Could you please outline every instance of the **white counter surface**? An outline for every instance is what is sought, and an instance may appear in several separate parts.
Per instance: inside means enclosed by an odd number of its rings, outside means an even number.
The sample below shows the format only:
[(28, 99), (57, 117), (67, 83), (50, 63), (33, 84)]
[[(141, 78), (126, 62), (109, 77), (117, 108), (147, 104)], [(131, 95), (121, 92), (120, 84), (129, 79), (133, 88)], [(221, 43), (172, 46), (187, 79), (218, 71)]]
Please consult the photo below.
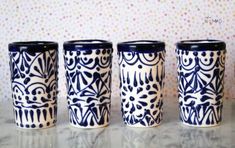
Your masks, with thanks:
[(26, 130), (18, 128), (14, 125), (12, 106), (11, 101), (0, 103), (0, 148), (87, 148), (138, 148), (161, 148), (165, 147), (170, 148), (225, 148), (235, 148), (235, 100), (224, 100), (223, 117), (223, 121), (220, 126), (208, 128), (201, 128), (187, 127), (180, 122), (178, 118), (178, 105), (177, 101), (172, 101), (173, 99), (166, 99), (164, 103), (164, 120), (160, 126), (152, 128), (130, 128), (123, 124), (121, 116), (121, 112), (116, 108), (113, 107), (110, 126), (98, 129), (78, 129), (69, 125), (66, 104), (63, 102), (59, 102), (58, 119), (57, 125), (54, 127), (46, 129), (34, 130)]

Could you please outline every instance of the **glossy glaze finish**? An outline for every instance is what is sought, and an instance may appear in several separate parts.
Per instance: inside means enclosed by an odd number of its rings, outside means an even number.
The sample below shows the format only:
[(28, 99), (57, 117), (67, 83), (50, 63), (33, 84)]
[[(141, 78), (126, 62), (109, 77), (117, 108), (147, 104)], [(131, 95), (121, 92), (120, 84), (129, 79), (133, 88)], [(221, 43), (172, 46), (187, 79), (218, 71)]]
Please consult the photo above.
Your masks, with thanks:
[(223, 89), (224, 89), (225, 56), (226, 52), (225, 47), (225, 43), (220, 41), (210, 40), (200, 41), (202, 40), (197, 41), (186, 41), (178, 43), (176, 51), (177, 55), (178, 65), (178, 82), (180, 116), (180, 118), (184, 124), (192, 126), (203, 127), (215, 126), (220, 124), (222, 120), (223, 97), (224, 95)]
[(47, 128), (55, 125), (57, 118), (57, 100), (58, 62), (58, 47), (57, 43), (51, 42), (38, 41), (36, 42), (17, 42), (9, 44), (10, 67), (11, 73), (11, 84), (14, 110), (13, 110), (15, 118), (16, 125), (22, 128), (32, 129), (43, 128)]
[(157, 41), (136, 41), (132, 42), (126, 42), (118, 44), (119, 65), (121, 97), (121, 104), (122, 116), (125, 124), (129, 126), (136, 127), (151, 127), (156, 126), (160, 124), (162, 119), (163, 96), (163, 92), (165, 72), (164, 61), (165, 63), (165, 56), (164, 43)]
[(68, 102), (69, 118), (71, 125), (81, 128), (95, 128), (107, 126), (109, 123), (110, 118), (111, 94), (111, 82), (112, 54), (112, 44), (109, 42), (101, 40), (82, 40), (76, 41), (65, 42), (64, 47), (64, 60), (66, 73), (67, 87), (67, 98)]

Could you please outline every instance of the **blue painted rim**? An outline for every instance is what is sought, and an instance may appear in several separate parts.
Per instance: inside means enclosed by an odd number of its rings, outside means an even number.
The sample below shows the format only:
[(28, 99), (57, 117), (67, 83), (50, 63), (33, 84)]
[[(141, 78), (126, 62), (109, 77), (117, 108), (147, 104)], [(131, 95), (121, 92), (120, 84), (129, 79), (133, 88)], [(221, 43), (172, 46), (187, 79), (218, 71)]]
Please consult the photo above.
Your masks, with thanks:
[(50, 50), (58, 50), (58, 43), (50, 41), (25, 41), (21, 42), (14, 42), (9, 44), (8, 47), (9, 51), (12, 52), (20, 52), (24, 51), (29, 52), (42, 52)]
[(100, 48), (112, 48), (112, 43), (108, 41), (104, 40), (96, 39), (88, 39), (86, 40), (73, 40), (64, 42), (63, 46), (64, 48), (64, 50), (72, 51), (83, 50), (102, 49)]
[(152, 53), (161, 51), (165, 50), (165, 43), (161, 41), (153, 40), (137, 40), (133, 41), (130, 41), (118, 43), (117, 48), (118, 48), (118, 52), (131, 52), (148, 53)]
[(177, 49), (183, 50), (194, 51), (211, 51), (222, 50), (226, 50), (226, 46), (225, 42), (218, 40), (210, 39), (207, 39), (203, 40), (184, 40), (177, 43), (176, 44)]

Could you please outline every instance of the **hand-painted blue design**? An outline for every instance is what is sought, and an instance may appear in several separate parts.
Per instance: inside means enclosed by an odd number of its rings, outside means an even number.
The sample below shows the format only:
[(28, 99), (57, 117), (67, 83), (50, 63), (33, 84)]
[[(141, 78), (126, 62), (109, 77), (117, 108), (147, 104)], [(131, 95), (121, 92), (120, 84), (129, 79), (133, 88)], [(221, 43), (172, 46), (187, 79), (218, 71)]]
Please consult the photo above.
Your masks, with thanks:
[(120, 78), (121, 100), (121, 106), (122, 116), (125, 123), (132, 126), (142, 126), (146, 127), (155, 126), (161, 123), (162, 117), (162, 112), (163, 100), (162, 102), (163, 93), (162, 91), (164, 86), (165, 68), (164, 69), (165, 54), (165, 50), (164, 50), (153, 53), (149, 53), (127, 52), (118, 52), (119, 57), (120, 73)]
[(67, 87), (67, 94), (70, 123), (75, 126), (80, 127), (97, 127), (107, 125), (109, 122), (110, 111), (111, 101), (111, 79), (112, 57), (112, 48), (105, 49), (104, 49), (69, 51), (64, 49), (64, 57), (66, 73)]
[(20, 51), (10, 51), (9, 55), (10, 57), (11, 80), (12, 86), (12, 93), (14, 109), (15, 119), (17, 126), (24, 128), (44, 128), (49, 127), (54, 125), (56, 121), (57, 109), (57, 89), (58, 61), (57, 49), (52, 49), (39, 52), (30, 52), (26, 50)]
[(222, 119), (222, 109), (223, 105), (222, 103), (224, 84), (223, 77), (224, 79), (225, 63), (225, 50), (218, 51), (214, 50), (208, 51), (188, 51), (177, 49), (178, 69), (178, 80), (179, 84), (178, 86), (179, 96), (180, 118), (183, 122), (190, 125), (201, 126), (211, 126), (216, 125), (220, 123)]

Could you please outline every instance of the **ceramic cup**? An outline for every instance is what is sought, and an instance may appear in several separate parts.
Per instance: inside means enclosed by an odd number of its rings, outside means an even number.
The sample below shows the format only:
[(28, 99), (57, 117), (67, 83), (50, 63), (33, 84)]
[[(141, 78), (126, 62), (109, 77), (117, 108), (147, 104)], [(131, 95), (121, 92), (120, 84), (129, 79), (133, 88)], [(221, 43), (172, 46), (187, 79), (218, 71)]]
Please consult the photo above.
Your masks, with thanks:
[(132, 41), (120, 43), (118, 45), (119, 64), (120, 70), (120, 78), (121, 100), (121, 106), (122, 116), (125, 124), (134, 127), (151, 127), (159, 125), (162, 120), (163, 92), (165, 72), (164, 61), (165, 63), (165, 46), (164, 42), (156, 41), (142, 40), (144, 41)]
[(15, 42), (9, 44), (10, 67), (11, 73), (11, 83), (13, 102), (15, 118), (16, 126), (23, 128), (30, 128), (34, 129), (50, 127), (55, 125), (57, 117), (57, 95), (58, 55), (58, 44), (54, 42), (40, 41), (33, 41), (29, 42)]
[(188, 40), (186, 41), (182, 41), (177, 43), (177, 47), (176, 51), (178, 63), (178, 83), (180, 118), (184, 124), (192, 126), (205, 127), (213, 126), (217, 125), (221, 122), (222, 118), (223, 96), (224, 82), (225, 60), (226, 46), (223, 41), (213, 40)]
[(111, 100), (111, 82), (112, 54), (113, 50), (112, 47), (112, 43), (107, 41), (101, 40), (78, 40), (74, 41), (69, 41), (64, 43), (64, 63), (66, 72), (67, 88), (67, 95), (69, 115), (70, 122), (72, 126), (83, 128), (95, 128), (107, 126), (109, 123)]

